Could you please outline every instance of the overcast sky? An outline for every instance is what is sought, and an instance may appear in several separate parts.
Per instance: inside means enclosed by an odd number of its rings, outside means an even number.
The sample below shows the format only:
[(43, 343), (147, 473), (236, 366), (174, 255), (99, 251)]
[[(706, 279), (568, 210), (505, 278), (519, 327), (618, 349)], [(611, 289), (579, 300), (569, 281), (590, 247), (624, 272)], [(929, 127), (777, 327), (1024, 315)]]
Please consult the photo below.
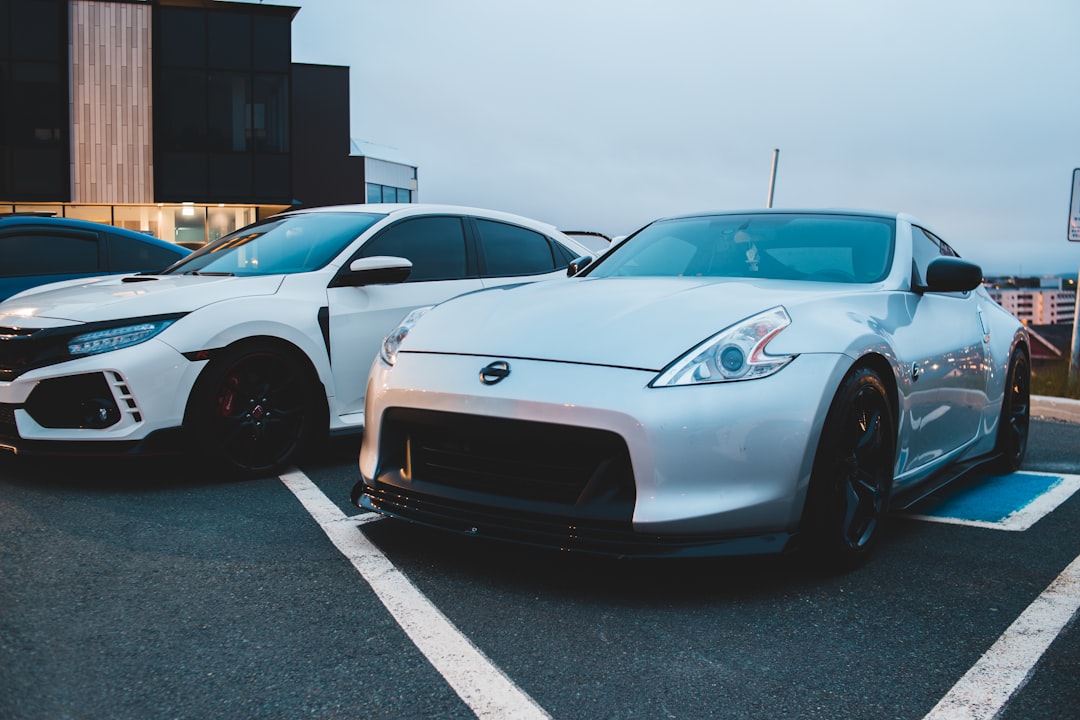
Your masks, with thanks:
[(624, 235), (656, 217), (692, 211), (765, 207), (774, 147), (780, 149), (774, 203), (777, 208), (842, 207), (901, 210), (917, 216), (990, 274), (1077, 273), (1080, 245), (1066, 240), (1072, 170), (1080, 165), (1080, 3), (1075, 0), (762, 1), (742, 0), (407, 0), (275, 0), (302, 7), (293, 22), (293, 61), (350, 66), (352, 136), (398, 149), (418, 168), (420, 200), (502, 209), (544, 220), (560, 227)]

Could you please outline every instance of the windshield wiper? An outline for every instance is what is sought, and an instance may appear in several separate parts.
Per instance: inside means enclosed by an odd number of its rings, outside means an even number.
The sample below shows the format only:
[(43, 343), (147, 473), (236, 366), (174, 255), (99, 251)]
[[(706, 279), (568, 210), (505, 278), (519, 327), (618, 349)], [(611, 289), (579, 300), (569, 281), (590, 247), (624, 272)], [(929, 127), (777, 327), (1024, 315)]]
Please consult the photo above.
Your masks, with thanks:
[(182, 273), (186, 275), (207, 276), (234, 276), (234, 273), (230, 272), (204, 272), (196, 270), (193, 270)]

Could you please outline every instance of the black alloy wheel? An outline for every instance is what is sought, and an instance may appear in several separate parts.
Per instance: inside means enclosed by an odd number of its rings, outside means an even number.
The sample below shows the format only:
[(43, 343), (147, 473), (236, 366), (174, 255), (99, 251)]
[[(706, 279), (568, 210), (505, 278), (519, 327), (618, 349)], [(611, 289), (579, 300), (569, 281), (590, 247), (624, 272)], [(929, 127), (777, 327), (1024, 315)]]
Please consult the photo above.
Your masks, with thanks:
[(286, 468), (302, 450), (313, 432), (315, 419), (311, 382), (302, 365), (289, 355), (269, 345), (251, 344), (228, 349), (207, 368), (193, 392), (188, 414), (190, 428), (198, 439), (201, 450), (221, 461), (228, 467), (248, 475), (270, 474)]
[(996, 437), (995, 450), (999, 457), (995, 469), (1007, 473), (1019, 470), (1026, 453), (1030, 421), (1030, 364), (1027, 356), (1022, 348), (1017, 348), (1013, 353), (1009, 363), (1004, 392), (1000, 422)]
[(803, 521), (810, 548), (816, 560), (829, 569), (851, 570), (864, 562), (877, 542), (888, 509), (893, 477), (896, 439), (893, 415), (887, 391), (879, 376), (868, 368), (858, 368), (847, 375), (839, 388), (828, 413), (817, 450)]

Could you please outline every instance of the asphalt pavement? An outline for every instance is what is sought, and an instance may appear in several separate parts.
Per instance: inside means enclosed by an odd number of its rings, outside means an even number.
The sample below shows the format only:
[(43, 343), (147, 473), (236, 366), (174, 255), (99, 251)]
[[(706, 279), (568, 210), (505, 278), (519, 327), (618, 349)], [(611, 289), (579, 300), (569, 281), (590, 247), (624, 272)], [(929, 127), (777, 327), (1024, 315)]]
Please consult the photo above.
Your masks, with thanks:
[[(505, 718), (492, 708), (516, 708), (522, 717), (592, 718), (933, 718), (937, 704), (954, 693), (1019, 621), (1040, 604), (1080, 555), (1080, 498), (1071, 494), (1022, 531), (897, 515), (873, 562), (846, 575), (821, 575), (792, 557), (687, 561), (613, 561), (484, 543), (382, 519), (362, 524), (347, 495), (356, 478), (356, 444), (342, 442), (298, 473), (325, 502), (313, 512), (292, 484), (276, 478), (240, 481), (208, 475), (198, 467), (173, 462), (31, 462), (0, 455), (0, 717), (12, 720), (66, 718)], [(1058, 595), (1073, 607), (997, 715), (1008, 720), (1073, 717), (1080, 702), (1080, 640), (1075, 614), (1080, 590), (1067, 585)], [(1037, 476), (1080, 477), (1080, 425), (1038, 419), (1024, 471)], [(465, 664), (445, 649), (439, 616), (476, 651)], [(923, 509), (928, 513), (952, 498), (937, 497)], [(478, 697), (460, 689), (471, 682), (483, 690)]]

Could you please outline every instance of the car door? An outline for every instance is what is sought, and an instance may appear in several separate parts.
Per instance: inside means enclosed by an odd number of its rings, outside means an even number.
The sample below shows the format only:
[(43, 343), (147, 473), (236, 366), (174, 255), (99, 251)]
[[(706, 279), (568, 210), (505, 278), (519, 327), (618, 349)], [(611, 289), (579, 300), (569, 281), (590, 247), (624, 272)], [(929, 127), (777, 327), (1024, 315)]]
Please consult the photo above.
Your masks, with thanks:
[[(986, 401), (986, 359), (985, 332), (979, 316), (978, 300), (975, 292), (952, 293), (912, 292), (908, 297), (909, 323), (897, 330), (897, 346), (906, 392), (906, 406), (901, 408), (900, 474), (915, 472), (968, 443), (977, 436)], [(936, 257), (957, 255), (950, 247), (934, 235), (913, 225), (913, 286), (924, 285), (927, 264)]]
[[(464, 217), (450, 215), (437, 215), (405, 218), (389, 226), (367, 241), (348, 262), (363, 257), (385, 256), (404, 257), (414, 264), (409, 276), (403, 283), (365, 285), (360, 287), (331, 285), (328, 290), (330, 361), (334, 378), (336, 396), (331, 409), (344, 416), (363, 412), (367, 375), (384, 337), (410, 311), (418, 307), (436, 304), (457, 295), (482, 288), (474, 262), (467, 251)], [(338, 277), (347, 272), (347, 262)]]

